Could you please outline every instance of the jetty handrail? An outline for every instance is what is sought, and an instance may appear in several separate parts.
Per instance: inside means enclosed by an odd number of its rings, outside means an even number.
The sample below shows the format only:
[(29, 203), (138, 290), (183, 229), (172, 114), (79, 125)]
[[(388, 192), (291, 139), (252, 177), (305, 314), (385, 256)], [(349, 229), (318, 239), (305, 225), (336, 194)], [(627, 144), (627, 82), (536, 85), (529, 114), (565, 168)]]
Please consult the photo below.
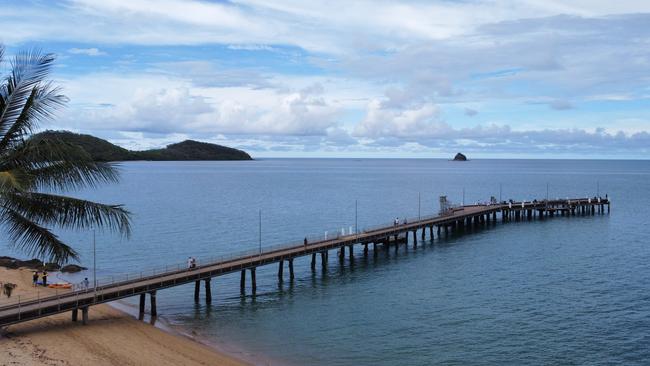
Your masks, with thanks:
[[(34, 295), (29, 297), (17, 296), (13, 299), (0, 303), (0, 310), (4, 310), (24, 305), (53, 300), (65, 300), (75, 296), (89, 294), (116, 286), (120, 286), (165, 275), (171, 275), (188, 271), (187, 262), (149, 267), (140, 271), (108, 276), (97, 278), (97, 288), (91, 282), (88, 288), (80, 288), (44, 296)], [(197, 258), (198, 265), (194, 270), (242, 259), (264, 255), (304, 245), (304, 241), (285, 242), (280, 244), (262, 246), (262, 248), (250, 249), (209, 257)], [(321, 235), (307, 236), (308, 247), (328, 241), (333, 241), (345, 236), (354, 235), (348, 231), (343, 235), (340, 229), (326, 230)]]
[[(134, 273), (130, 273), (119, 275), (97, 279), (97, 287), (89, 286), (83, 289), (61, 292), (55, 291), (55, 295), (41, 297), (40, 294), (26, 298), (19, 295), (13, 301), (4, 301), (0, 306), (0, 311), (37, 303), (56, 300), (58, 304), (72, 298), (129, 284), (189, 271), (185, 262), (170, 265), (158, 266)], [(307, 237), (307, 247), (311, 247), (331, 241), (334, 242), (342, 238), (356, 239), (355, 237), (364, 237), (378, 233), (389, 231), (393, 228), (400, 229), (407, 227), (422, 225), (438, 220), (444, 221), (448, 216), (434, 215), (428, 215), (417, 218), (407, 218), (407, 224), (401, 218), (399, 224), (395, 225), (393, 223), (366, 227), (355, 233), (349, 226), (346, 235), (345, 228), (327, 231), (320, 235)], [(243, 260), (290, 249), (298, 248), (304, 245), (304, 241), (294, 241), (235, 252), (208, 258), (200, 258), (196, 270), (235, 261)], [(466, 205), (456, 209), (458, 211), (474, 207), (489, 207), (495, 210), (507, 209), (511, 206), (515, 209), (542, 209), (551, 205), (591, 203), (609, 203), (609, 199), (600, 197), (589, 198), (544, 200), (506, 203)]]

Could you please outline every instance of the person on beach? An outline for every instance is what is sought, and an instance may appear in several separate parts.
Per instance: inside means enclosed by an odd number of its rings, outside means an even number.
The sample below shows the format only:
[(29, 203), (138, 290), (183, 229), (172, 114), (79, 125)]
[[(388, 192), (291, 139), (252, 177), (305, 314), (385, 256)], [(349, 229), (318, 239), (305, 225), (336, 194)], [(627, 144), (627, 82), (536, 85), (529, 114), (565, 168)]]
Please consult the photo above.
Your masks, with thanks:
[(39, 275), (37, 271), (34, 271), (33, 274), (32, 278), (33, 282), (33, 287), (36, 287), (38, 282), (38, 279)]
[(42, 282), (44, 287), (47, 287), (47, 277), (48, 275), (46, 271), (43, 271), (42, 278)]

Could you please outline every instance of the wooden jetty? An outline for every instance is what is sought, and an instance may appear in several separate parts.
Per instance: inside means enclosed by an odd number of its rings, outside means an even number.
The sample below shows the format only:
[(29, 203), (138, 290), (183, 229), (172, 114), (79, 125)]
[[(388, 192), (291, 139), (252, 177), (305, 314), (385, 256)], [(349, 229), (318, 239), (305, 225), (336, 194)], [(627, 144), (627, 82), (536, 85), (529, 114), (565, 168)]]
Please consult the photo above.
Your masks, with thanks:
[(194, 296), (196, 302), (200, 300), (201, 280), (204, 284), (206, 302), (211, 303), (211, 282), (212, 278), (240, 271), (240, 292), (245, 293), (246, 273), (249, 272), (252, 293), (256, 293), (256, 268), (278, 263), (278, 278), (283, 280), (284, 262), (288, 262), (289, 278), (294, 279), (293, 260), (300, 257), (311, 257), (311, 270), (315, 269), (318, 257), (323, 268), (327, 267), (329, 251), (337, 251), (340, 258), (344, 259), (347, 248), (349, 258), (353, 258), (354, 246), (363, 246), (363, 255), (368, 255), (370, 244), (375, 254), (381, 249), (386, 250), (392, 245), (397, 249), (399, 245), (408, 245), (411, 234), (413, 247), (418, 246), (418, 231), (422, 241), (428, 234), (430, 239), (434, 239), (436, 233), (438, 237), (454, 232), (494, 224), (499, 220), (503, 222), (544, 219), (556, 216), (569, 216), (603, 214), (610, 211), (610, 202), (608, 198), (586, 198), (525, 202), (506, 202), (483, 205), (469, 205), (447, 209), (436, 216), (372, 229), (301, 244), (203, 264), (191, 270), (178, 268), (147, 276), (143, 276), (83, 290), (73, 291), (52, 296), (18, 302), (0, 306), (0, 327), (70, 311), (73, 321), (77, 321), (79, 310), (82, 315), (82, 323), (86, 324), (90, 306), (139, 295), (139, 311), (141, 319), (145, 312), (146, 294), (150, 296), (150, 316), (157, 316), (156, 298), (158, 290), (193, 283), (195, 287)]

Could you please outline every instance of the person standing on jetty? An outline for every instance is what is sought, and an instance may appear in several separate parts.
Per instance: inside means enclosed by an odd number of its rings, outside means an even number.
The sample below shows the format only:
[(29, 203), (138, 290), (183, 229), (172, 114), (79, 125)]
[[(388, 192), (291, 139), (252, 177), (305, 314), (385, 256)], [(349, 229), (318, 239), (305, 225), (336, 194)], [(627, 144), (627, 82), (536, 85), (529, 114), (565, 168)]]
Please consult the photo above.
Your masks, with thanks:
[(32, 279), (33, 283), (33, 287), (36, 287), (38, 282), (38, 279), (39, 275), (37, 271), (34, 271), (33, 274)]
[(47, 287), (47, 277), (48, 275), (46, 271), (43, 271), (42, 278), (42, 282), (44, 287)]

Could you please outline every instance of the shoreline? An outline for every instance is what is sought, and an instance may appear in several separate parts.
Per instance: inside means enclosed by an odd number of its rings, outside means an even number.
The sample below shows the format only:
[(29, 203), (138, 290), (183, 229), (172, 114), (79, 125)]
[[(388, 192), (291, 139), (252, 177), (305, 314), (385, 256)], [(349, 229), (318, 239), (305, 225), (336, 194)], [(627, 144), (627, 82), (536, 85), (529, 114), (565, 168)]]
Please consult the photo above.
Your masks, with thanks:
[(223, 342), (211, 340), (182, 325), (178, 325), (174, 324), (163, 315), (159, 315), (152, 321), (151, 316), (146, 313), (143, 320), (137, 320), (138, 312), (137, 307), (122, 300), (118, 300), (107, 304), (107, 305), (131, 317), (136, 320), (152, 326), (172, 335), (177, 337), (181, 337), (210, 348), (221, 354), (224, 354), (248, 364), (258, 366), (266, 366), (284, 364), (259, 355), (259, 356), (245, 350), (245, 348), (224, 339), (220, 338)]
[[(72, 322), (68, 312), (5, 327), (0, 334), (0, 347), (9, 357), (0, 359), (0, 365), (112, 365), (116, 364), (125, 365), (238, 365), (267, 364), (260, 360), (249, 360), (242, 354), (238, 354), (201, 340), (177, 330), (170, 324), (159, 317), (153, 324), (139, 320), (127, 311), (129, 305), (123, 303), (116, 306), (105, 304), (90, 307), (89, 322), (87, 326)], [(0, 281), (16, 283), (21, 294), (33, 293), (38, 289), (31, 286), (31, 271), (27, 269), (12, 269), (0, 268)], [(52, 290), (40, 287), (41, 293)], [(7, 298), (3, 296), (0, 304)]]

